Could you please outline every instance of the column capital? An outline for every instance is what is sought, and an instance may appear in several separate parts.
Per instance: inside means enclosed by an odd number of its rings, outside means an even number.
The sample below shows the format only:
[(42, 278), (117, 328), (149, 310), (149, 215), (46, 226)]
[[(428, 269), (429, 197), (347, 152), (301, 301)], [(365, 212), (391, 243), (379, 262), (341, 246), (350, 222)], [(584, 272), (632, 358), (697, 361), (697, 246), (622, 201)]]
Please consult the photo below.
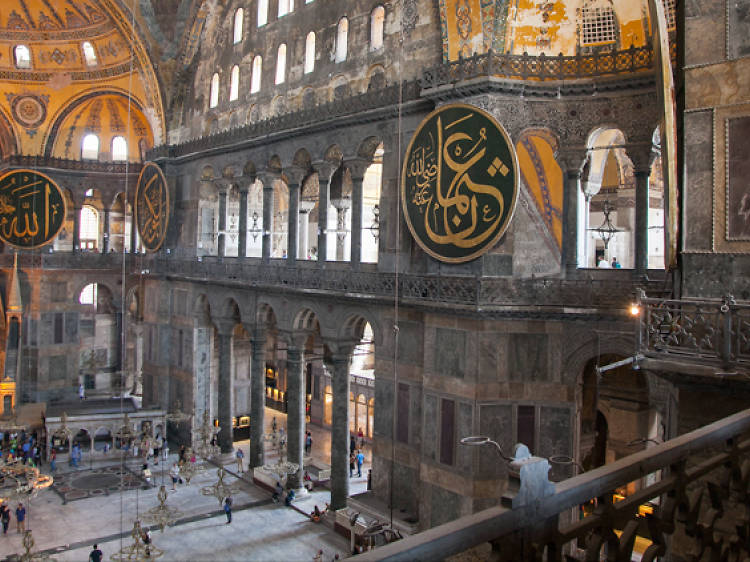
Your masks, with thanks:
[(655, 150), (651, 142), (646, 143), (631, 143), (626, 146), (626, 152), (628, 156), (633, 164), (635, 174), (641, 174), (650, 175), (652, 164), (658, 155), (658, 151)]
[(350, 172), (353, 181), (363, 181), (365, 173), (367, 169), (373, 162), (369, 159), (357, 157), (357, 158), (348, 159), (344, 161), (344, 165)]
[(287, 344), (288, 349), (293, 349), (301, 351), (304, 351), (305, 344), (310, 334), (310, 332), (306, 330), (294, 330), (290, 331), (285, 331), (279, 334)]
[(236, 320), (229, 318), (214, 318), (213, 322), (220, 336), (232, 336), (234, 329), (235, 325), (237, 324)]
[(230, 188), (234, 180), (230, 178), (225, 178), (214, 178), (213, 181), (214, 186), (216, 187), (219, 193), (225, 195)]
[(555, 154), (555, 157), (564, 174), (576, 176), (576, 175), (580, 176), (584, 166), (588, 158), (588, 150), (584, 147), (574, 147), (570, 148), (559, 149)]
[(297, 166), (291, 166), (283, 168), (283, 173), (287, 180), (287, 184), (289, 188), (299, 188), (299, 187), (304, 179), (309, 173), (310, 171), (304, 168)]
[(274, 170), (264, 170), (256, 173), (256, 179), (261, 181), (264, 189), (272, 189), (274, 181), (280, 178), (280, 171)]
[(326, 341), (325, 343), (332, 353), (331, 359), (334, 364), (342, 362), (348, 362), (354, 349), (358, 342), (347, 340), (339, 340), (337, 341)]
[(254, 175), (245, 175), (238, 177), (240, 178), (235, 178), (235, 183), (239, 189), (240, 193), (246, 193), (249, 191), (250, 187), (256, 180), (256, 176)]
[(328, 182), (331, 178), (334, 173), (340, 166), (340, 162), (335, 162), (324, 160), (313, 164), (313, 169), (317, 172), (319, 177), (319, 181), (324, 181)]

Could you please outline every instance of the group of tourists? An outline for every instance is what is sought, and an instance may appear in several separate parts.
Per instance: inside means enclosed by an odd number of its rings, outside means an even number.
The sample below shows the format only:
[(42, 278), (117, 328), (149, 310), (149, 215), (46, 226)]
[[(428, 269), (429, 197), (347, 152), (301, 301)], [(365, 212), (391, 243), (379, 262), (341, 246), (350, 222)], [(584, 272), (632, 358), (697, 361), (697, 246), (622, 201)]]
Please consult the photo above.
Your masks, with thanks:
[[(20, 501), (15, 509), (16, 523), (16, 529), (17, 533), (23, 533), (25, 529), (26, 508)], [(3, 535), (7, 535), (7, 531), (10, 523), (11, 515), (10, 508), (4, 503), (0, 503), (0, 522), (2, 523)]]
[(42, 452), (34, 436), (23, 431), (8, 433), (0, 431), (0, 449), (2, 452), (2, 457), (7, 463), (18, 462), (32, 466), (41, 467), (42, 461)]

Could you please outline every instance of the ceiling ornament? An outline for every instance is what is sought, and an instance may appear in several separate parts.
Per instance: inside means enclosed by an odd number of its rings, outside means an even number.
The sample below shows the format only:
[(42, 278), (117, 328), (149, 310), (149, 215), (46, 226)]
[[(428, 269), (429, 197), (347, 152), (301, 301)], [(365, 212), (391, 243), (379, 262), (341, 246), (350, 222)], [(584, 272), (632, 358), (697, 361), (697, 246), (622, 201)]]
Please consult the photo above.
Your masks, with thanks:
[(42, 96), (27, 94), (15, 96), (10, 99), (11, 112), (15, 121), (26, 129), (35, 129), (45, 121), (47, 113), (47, 106), (48, 96)]

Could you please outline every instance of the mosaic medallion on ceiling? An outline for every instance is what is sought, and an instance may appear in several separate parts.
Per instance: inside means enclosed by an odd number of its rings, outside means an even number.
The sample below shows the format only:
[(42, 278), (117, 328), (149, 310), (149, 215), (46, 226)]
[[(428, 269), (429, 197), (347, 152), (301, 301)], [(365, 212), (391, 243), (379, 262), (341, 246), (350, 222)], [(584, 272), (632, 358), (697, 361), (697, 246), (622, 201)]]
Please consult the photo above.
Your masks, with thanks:
[(16, 122), (28, 130), (34, 130), (44, 122), (47, 114), (47, 104), (49, 97), (45, 95), (37, 95), (27, 94), (15, 95), (5, 94), (10, 105), (13, 118)]

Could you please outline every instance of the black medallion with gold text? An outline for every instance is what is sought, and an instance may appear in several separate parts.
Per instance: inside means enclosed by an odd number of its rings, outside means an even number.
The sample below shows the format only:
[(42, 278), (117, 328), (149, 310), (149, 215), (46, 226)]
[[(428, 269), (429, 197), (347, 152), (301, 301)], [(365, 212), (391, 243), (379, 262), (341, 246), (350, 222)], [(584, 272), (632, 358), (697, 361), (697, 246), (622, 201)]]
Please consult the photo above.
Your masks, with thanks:
[(519, 186), (519, 174), (516, 154), (509, 136), (491, 115), (478, 108), (462, 104), (453, 104), (440, 107), (424, 119), (413, 136), (406, 153), (401, 177), (401, 198), (407, 224), (416, 241), (429, 255), (443, 262), (460, 263), (475, 259), (490, 249), (506, 231), (514, 212)]
[(144, 166), (139, 177), (135, 198), (135, 211), (137, 228), (143, 245), (147, 251), (154, 252), (160, 248), (165, 238), (169, 219), (169, 191), (166, 179), (159, 166), (151, 162), (147, 162)]
[(8, 172), (0, 176), (0, 240), (12, 246), (24, 249), (32, 249), (45, 245), (54, 239), (62, 227), (66, 216), (65, 200), (62, 192), (52, 179), (42, 173), (25, 168)]

